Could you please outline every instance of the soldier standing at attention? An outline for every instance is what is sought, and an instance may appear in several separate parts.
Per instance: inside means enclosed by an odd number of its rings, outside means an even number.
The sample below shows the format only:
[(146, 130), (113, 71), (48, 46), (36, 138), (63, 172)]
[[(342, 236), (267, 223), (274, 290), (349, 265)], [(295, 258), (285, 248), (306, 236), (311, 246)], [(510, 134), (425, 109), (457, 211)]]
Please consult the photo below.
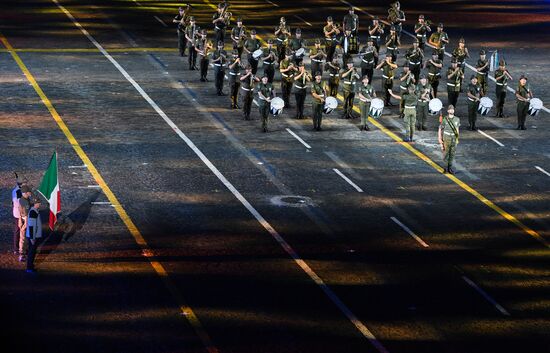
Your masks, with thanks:
[(224, 96), (223, 89), (223, 84), (225, 73), (225, 67), (227, 60), (227, 53), (223, 48), (224, 44), (221, 40), (217, 46), (217, 50), (214, 51), (212, 55), (212, 61), (214, 65), (215, 81), (215, 85), (217, 92), (217, 96)]
[(239, 109), (238, 102), (238, 97), (240, 85), (240, 80), (239, 78), (241, 74), (240, 70), (242, 66), (240, 57), (238, 49), (234, 49), (232, 53), (232, 59), (231, 59), (228, 67), (229, 69), (229, 79), (231, 99), (231, 109)]
[(367, 75), (370, 83), (372, 80), (375, 63), (378, 57), (378, 52), (376, 48), (373, 44), (373, 39), (369, 37), (367, 40), (367, 45), (363, 47), (360, 54), (361, 56), (361, 72), (362, 76)]
[(30, 187), (26, 185), (21, 185), (21, 197), (19, 198), (20, 224), (19, 250), (19, 261), (21, 262), (25, 261), (26, 247), (26, 236), (28, 225), (28, 217), (29, 211), (32, 205), (31, 200), (32, 192)]
[(477, 81), (476, 76), (472, 75), (470, 84), (468, 86), (468, 116), (469, 126), (468, 130), (477, 131), (476, 123), (477, 117), (477, 109), (478, 109), (481, 96), (481, 87)]
[(486, 58), (486, 54), (485, 50), (480, 50), (480, 58), (477, 62), (476, 67), (476, 74), (478, 81), (482, 88), (482, 96), (487, 95), (488, 91), (488, 82), (489, 66), (489, 62)]
[(439, 59), (437, 51), (434, 50), (432, 53), (432, 58), (426, 62), (426, 66), (428, 69), (428, 74), (429, 82), (433, 89), (433, 93), (435, 98), (437, 97), (437, 93), (440, 79), (441, 75), (441, 70), (443, 66), (442, 61)]
[(42, 238), (42, 225), (40, 216), (39, 212), (40, 204), (40, 199), (35, 199), (31, 201), (32, 206), (29, 211), (28, 216), (28, 225), (25, 236), (28, 238), (29, 246), (27, 260), (26, 272), (31, 273), (36, 272), (34, 265), (34, 261), (40, 239)]
[(359, 78), (360, 80), (360, 75), (358, 74), (353, 62), (351, 61), (347, 63), (347, 68), (342, 69), (341, 76), (343, 80), (344, 108), (343, 106), (344, 111), (341, 118), (348, 119), (352, 119), (356, 118), (353, 112), (354, 101), (356, 88), (356, 83)]
[(328, 67), (329, 75), (329, 79), (328, 84), (329, 90), (328, 95), (334, 97), (336, 97), (338, 94), (340, 78), (340, 72), (341, 68), (338, 62), (338, 59), (334, 58), (331, 62), (327, 63)]
[(414, 30), (415, 34), (419, 44), (419, 48), (423, 51), (425, 50), (425, 45), (427, 38), (427, 33), (428, 33), (432, 31), (429, 25), (425, 22), (424, 15), (420, 14), (418, 19), (418, 23), (415, 25)]
[(406, 130), (406, 135), (403, 142), (413, 142), (416, 123), (416, 116), (417, 112), (416, 110), (418, 102), (418, 97), (415, 92), (415, 88), (414, 85), (410, 85), (407, 92), (401, 96), (395, 94), (390, 90), (387, 91), (395, 98), (404, 101), (404, 118)]
[(383, 69), (382, 80), (382, 91), (385, 92), (385, 106), (389, 106), (394, 105), (390, 101), (391, 96), (389, 92), (393, 87), (393, 79), (395, 74), (395, 70), (398, 66), (392, 62), (392, 56), (386, 56), (384, 61), (378, 64), (377, 69)]
[(307, 46), (307, 42), (302, 38), (300, 27), (295, 30), (295, 37), (290, 40), (289, 46), (292, 53), (294, 62), (298, 65), (303, 59), (303, 57), (298, 57), (295, 55), (297, 50), (308, 47)]
[(196, 64), (197, 52), (195, 49), (196, 43), (195, 43), (199, 33), (199, 29), (195, 22), (195, 19), (192, 15), (189, 19), (189, 23), (185, 30), (185, 36), (187, 41), (189, 56), (188, 60), (189, 66), (189, 70), (196, 70)]
[(409, 48), (405, 55), (409, 66), (409, 68), (413, 75), (416, 83), (418, 81), (422, 64), (423, 64), (424, 54), (423, 49), (419, 48), (419, 44), (418, 39), (415, 38), (413, 41), (413, 47)]
[(352, 5), (347, 12), (349, 13), (344, 16), (342, 27), (344, 31), (350, 30), (352, 36), (356, 38), (358, 33), (359, 25), (359, 20), (358, 16), (354, 13), (354, 9)]
[(276, 59), (276, 54), (273, 48), (273, 40), (269, 39), (267, 42), (267, 48), (264, 48), (263, 52), (263, 56), (261, 58), (263, 61), (264, 75), (268, 76), (268, 83), (272, 83), (273, 81), (275, 70), (274, 68)]
[(427, 127), (426, 125), (429, 114), (429, 102), (433, 97), (433, 88), (429, 84), (425, 76), (421, 74), (420, 81), (416, 87), (416, 93), (418, 97), (417, 112), (417, 118), (416, 116), (417, 124), (417, 130), (421, 130), (426, 131)]
[(337, 42), (337, 35), (341, 33), (338, 27), (334, 25), (333, 19), (329, 16), (327, 19), (327, 23), (324, 27), (323, 30), (325, 38), (325, 49), (327, 56), (327, 62), (331, 62), (335, 53)]
[(213, 45), (211, 41), (207, 40), (207, 29), (201, 29), (200, 36), (195, 47), (195, 49), (199, 56), (201, 82), (205, 82), (208, 81), (207, 76), (208, 69), (209, 63), (209, 57), (210, 53), (213, 48)]
[(284, 59), (280, 62), (280, 66), (279, 68), (281, 76), (281, 83), (282, 97), (286, 108), (290, 109), (290, 96), (292, 88), (294, 77), (293, 79), (295, 67), (292, 61), (292, 54), (291, 50), (287, 48)]
[(245, 74), (240, 77), (242, 94), (241, 99), (243, 103), (243, 114), (244, 120), (250, 120), (251, 104), (252, 106), (254, 88), (255, 84), (260, 81), (252, 72), (252, 67), (249, 63), (245, 69)]
[(215, 33), (215, 39), (216, 43), (220, 42), (220, 41), (224, 43), (226, 26), (229, 19), (228, 16), (229, 12), (227, 12), (227, 3), (220, 3), (217, 8), (217, 10), (213, 17), (212, 23), (214, 24), (215, 28), (214, 27)]
[[(187, 43), (185, 35), (185, 29), (188, 23), (187, 14), (188, 10), (184, 10), (183, 7), (179, 7), (178, 11), (180, 12), (176, 15), (172, 22), (177, 25), (178, 45), (179, 54), (181, 57), (185, 56), (185, 50), (187, 46)], [(189, 5), (187, 5), (187, 9), (191, 9)]]
[[(383, 24), (379, 23), (379, 18), (376, 16), (374, 16), (372, 22), (372, 26), (371, 24), (368, 28), (369, 36), (372, 40), (378, 54), (380, 53), (380, 51), (381, 35), (384, 34), (384, 29)], [(373, 65), (377, 66), (378, 64), (378, 56), (376, 56), (375, 59), (375, 64)]]
[(250, 34), (250, 38), (248, 38), (245, 42), (243, 50), (246, 52), (247, 56), (248, 62), (251, 66), (253, 75), (256, 75), (258, 66), (258, 60), (255, 59), (252, 54), (261, 47), (260, 42), (257, 38), (256, 35), (256, 30), (251, 30)]
[(506, 64), (504, 59), (500, 59), (499, 64), (499, 68), (495, 71), (496, 91), (496, 113), (495, 117), (499, 117), (504, 118), (505, 116), (503, 112), (504, 103), (506, 98), (507, 84), (508, 80), (512, 80), (512, 77), (506, 68)]
[(311, 62), (311, 70), (315, 73), (320, 72), (322, 76), (323, 70), (323, 65), (324, 61), (327, 56), (325, 52), (321, 47), (321, 40), (316, 38), (315, 43), (315, 47), (311, 52), (310, 56)]
[(233, 49), (239, 50), (238, 51), (239, 58), (241, 58), (244, 48), (244, 41), (245, 41), (247, 37), (246, 33), (246, 29), (243, 25), (241, 17), (237, 17), (237, 26), (233, 27), (231, 33), (231, 37), (233, 44)]
[(360, 129), (362, 131), (369, 131), (370, 129), (367, 123), (369, 115), (370, 108), (370, 104), (372, 99), (376, 98), (376, 93), (372, 86), (369, 83), (369, 77), (365, 74), (362, 79), (362, 83), (358, 89), (358, 97), (360, 101), (359, 105), (360, 105), (361, 122)]
[[(352, 55), (354, 51), (352, 45), (353, 47), (353, 43), (354, 37), (352, 37), (351, 30), (345, 30), (344, 33), (343, 37), (338, 41), (336, 41), (340, 43), (342, 51), (342, 57), (343, 65), (346, 65), (349, 60), (353, 61), (353, 59)], [(356, 50), (355, 53), (357, 53)]]
[(397, 62), (397, 57), (398, 51), (400, 44), (400, 40), (398, 35), (394, 26), (393, 25), (390, 29), (390, 33), (387, 35), (385, 44), (386, 46), (386, 56), (391, 55), (393, 63)]
[(518, 125), (517, 129), (526, 130), (525, 123), (528, 110), (529, 106), (530, 99), (533, 98), (533, 94), (527, 82), (527, 76), (522, 75), (519, 80), (518, 88), (515, 93), (517, 100), (517, 107)]
[(297, 112), (295, 118), (298, 119), (304, 119), (304, 105), (305, 101), (308, 82), (311, 82), (312, 78), (310, 73), (305, 69), (304, 61), (300, 61), (298, 65), (298, 71), (294, 77), (294, 90), (296, 101)]
[(313, 118), (313, 130), (319, 131), (323, 130), (321, 128), (323, 108), (325, 101), (326, 94), (324, 86), (322, 82), (322, 77), (321, 72), (316, 72), (315, 76), (315, 80), (312, 85), (311, 89), (311, 93), (313, 98), (312, 102)]
[(443, 153), (444, 169), (444, 173), (454, 174), (455, 173), (452, 167), (456, 150), (459, 140), (459, 135), (460, 119), (453, 114), (455, 110), (453, 105), (448, 105), (447, 114), (443, 117), (438, 130), (438, 140)]
[(470, 58), (470, 56), (468, 50), (465, 46), (465, 42), (464, 38), (460, 38), (459, 42), (459, 46), (453, 50), (452, 57), (456, 59), (457, 61), (457, 65), (461, 68), (464, 73), (465, 71), (465, 62), (466, 58)]
[[(403, 66), (403, 71), (399, 80), (400, 82), (400, 94), (402, 95), (406, 93), (407, 93), (409, 85), (413, 85), (414, 86), (416, 82), (414, 79), (414, 77), (411, 72), (407, 63)], [(404, 103), (403, 99), (400, 102), (400, 111), (401, 117), (403, 117)]]
[(460, 67), (458, 67), (457, 62), (454, 57), (451, 61), (451, 67), (447, 71), (447, 82), (448, 104), (456, 107), (461, 88), (461, 83), (464, 77), (464, 73)]
[(443, 23), (439, 23), (438, 27), (436, 32), (432, 33), (429, 38), (428, 43), (434, 47), (437, 54), (439, 61), (443, 62), (444, 55), (445, 51), (445, 47), (449, 42), (449, 38), (446, 32), (443, 31)]
[(285, 17), (281, 17), (279, 26), (275, 28), (275, 33), (277, 44), (277, 52), (279, 63), (282, 61), (285, 56), (288, 40), (291, 35), (290, 27), (286, 23)]
[(399, 39), (401, 38), (402, 27), (402, 23), (406, 21), (405, 15), (403, 11), (400, 10), (400, 5), (399, 1), (397, 1), (393, 3), (388, 11), (388, 16), (387, 18), (391, 25), (395, 27), (396, 32)]
[(268, 131), (268, 126), (271, 100), (275, 97), (275, 92), (272, 85), (268, 80), (268, 77), (264, 74), (261, 81), (258, 86), (259, 109), (262, 121), (262, 130), (264, 133)]

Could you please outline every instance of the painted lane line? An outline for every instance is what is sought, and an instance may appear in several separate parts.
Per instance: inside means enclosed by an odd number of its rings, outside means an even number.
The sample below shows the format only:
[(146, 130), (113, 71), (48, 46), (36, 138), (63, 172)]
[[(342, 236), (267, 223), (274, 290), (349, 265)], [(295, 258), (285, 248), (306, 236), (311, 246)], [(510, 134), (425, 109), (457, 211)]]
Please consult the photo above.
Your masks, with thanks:
[(425, 248), (429, 247), (429, 245), (425, 242), (409, 228), (395, 217), (391, 216), (390, 219), (400, 226), (406, 232)]
[(504, 144), (503, 144), (496, 139), (479, 129), (477, 131), (484, 136), (490, 139), (501, 147), (504, 147)]
[(281, 7), (279, 5), (269, 0), (265, 0), (266, 2), (276, 7)]
[(545, 170), (542, 168), (538, 166), (535, 166), (535, 168), (545, 174), (550, 177), (550, 173)]
[(354, 178), (358, 180), (363, 180), (363, 177), (357, 173), (346, 163), (340, 159), (338, 155), (334, 152), (328, 151), (323, 152), (332, 160)]
[(111, 205), (111, 202), (91, 202), (92, 205)]
[(168, 25), (161, 19), (159, 17), (155, 15), (154, 18), (161, 23), (164, 27), (168, 27)]
[(464, 275), (462, 275), (462, 279), (470, 286), (473, 288), (482, 296), (489, 302), (502, 314), (506, 316), (510, 316), (510, 313), (498, 303), (487, 293), (471, 280), (467, 277)]
[(76, 166), (69, 166), (67, 167), (71, 169), (82, 168), (87, 168), (87, 165), (78, 165)]
[(312, 27), (312, 24), (304, 19), (302, 17), (298, 15), (294, 15), (294, 17), (302, 21), (309, 26)]
[(358, 186), (351, 180), (346, 176), (339, 170), (337, 168), (333, 168), (333, 171), (341, 177), (349, 184), (357, 190), (358, 192), (363, 193), (363, 190)]
[(311, 149), (311, 146), (307, 143), (299, 136), (295, 133), (289, 128), (286, 128), (287, 132), (288, 132), (294, 137), (307, 148), (310, 149)]

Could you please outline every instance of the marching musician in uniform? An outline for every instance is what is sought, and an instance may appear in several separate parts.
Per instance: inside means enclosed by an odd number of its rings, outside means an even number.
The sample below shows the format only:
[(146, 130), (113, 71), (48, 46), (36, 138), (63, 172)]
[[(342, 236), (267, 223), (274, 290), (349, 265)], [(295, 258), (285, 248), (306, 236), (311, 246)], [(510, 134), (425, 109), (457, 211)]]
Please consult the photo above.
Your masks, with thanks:
[(418, 82), (422, 64), (423, 64), (424, 54), (423, 50), (419, 46), (419, 42), (417, 37), (413, 41), (413, 46), (406, 51), (405, 57), (407, 60), (409, 68), (412, 73), (414, 77), (416, 82)]
[(526, 130), (525, 123), (528, 110), (530, 103), (530, 99), (533, 98), (533, 94), (527, 82), (527, 76), (522, 75), (519, 80), (518, 87), (515, 94), (517, 101), (517, 109), (518, 125), (517, 129)]
[(453, 50), (452, 55), (452, 57), (456, 59), (457, 61), (457, 65), (461, 68), (464, 73), (465, 70), (465, 62), (466, 58), (470, 58), (470, 56), (468, 50), (465, 46), (465, 42), (464, 38), (460, 38), (459, 42), (459, 46)]
[(213, 49), (213, 43), (207, 39), (207, 29), (202, 29), (200, 33), (200, 37), (197, 42), (195, 49), (199, 55), (200, 63), (200, 77), (201, 75), (200, 81), (204, 82), (208, 81), (207, 76), (208, 69), (209, 65), (209, 59), (210, 53)]
[(220, 42), (220, 41), (224, 43), (225, 35), (225, 30), (228, 23), (230, 19), (231, 13), (227, 11), (228, 6), (228, 2), (223, 2), (218, 5), (217, 11), (213, 16), (212, 24), (213, 23), (215, 27), (215, 39), (216, 43)]
[(404, 142), (414, 142), (414, 135), (416, 124), (416, 116), (417, 112), (416, 110), (418, 102), (418, 97), (415, 92), (415, 88), (414, 85), (410, 85), (407, 89), (407, 93), (406, 93), (401, 96), (395, 94), (390, 90), (388, 90), (389, 94), (395, 98), (404, 101), (404, 117), (406, 132)]
[(504, 105), (507, 91), (507, 84), (508, 80), (512, 80), (512, 77), (506, 68), (506, 64), (504, 59), (500, 59), (499, 64), (499, 68), (495, 72), (494, 77), (495, 75), (496, 87), (496, 113), (495, 117), (499, 117), (504, 118), (505, 116), (503, 110)]
[(360, 54), (361, 60), (361, 76), (368, 76), (369, 82), (372, 82), (373, 73), (375, 64), (375, 60), (376, 62), (378, 57), (378, 52), (376, 48), (373, 44), (373, 38), (368, 37), (367, 41), (367, 45), (363, 46)]
[(187, 26), (188, 22), (188, 14), (191, 8), (188, 3), (186, 9), (179, 7), (178, 11), (180, 12), (176, 15), (172, 22), (177, 24), (178, 44), (179, 55), (182, 57), (185, 56), (185, 50), (187, 46), (187, 43), (185, 35), (185, 30)]
[(259, 110), (261, 115), (262, 123), (262, 130), (264, 133), (268, 131), (268, 126), (271, 100), (275, 97), (275, 92), (272, 85), (268, 80), (268, 77), (264, 74), (258, 86)]
[(233, 43), (233, 49), (239, 50), (238, 51), (239, 58), (241, 58), (244, 48), (244, 42), (247, 38), (246, 32), (246, 28), (243, 26), (242, 19), (243, 18), (239, 17), (237, 19), (237, 26), (233, 27), (231, 33), (231, 39)]
[(345, 15), (343, 21), (342, 27), (344, 31), (349, 30), (351, 31), (352, 36), (357, 37), (359, 26), (359, 20), (358, 16), (354, 13), (354, 8), (352, 5), (349, 9), (348, 14)]
[[(411, 84), (412, 85), (414, 86), (416, 82), (412, 73), (409, 68), (409, 67), (408, 63), (405, 63), (403, 67), (403, 71), (399, 79), (400, 83), (400, 94), (402, 95), (408, 92), (408, 88)], [(400, 102), (400, 112), (402, 118), (403, 116), (404, 106), (404, 102), (402, 99)]]
[(456, 150), (459, 140), (459, 135), (460, 119), (453, 114), (455, 110), (453, 105), (448, 105), (447, 114), (442, 119), (438, 131), (438, 140), (443, 152), (443, 160), (445, 164), (444, 169), (444, 173), (454, 174), (454, 170), (452, 168)]
[(337, 42), (337, 37), (340, 33), (340, 29), (334, 24), (332, 17), (328, 16), (327, 19), (327, 25), (323, 29), (324, 34), (325, 38), (325, 50), (327, 55), (326, 62), (331, 62), (334, 56), (336, 48)]
[(402, 23), (406, 21), (405, 15), (403, 11), (400, 10), (400, 5), (399, 1), (397, 1), (393, 3), (388, 11), (388, 16), (387, 18), (389, 23), (395, 28), (397, 35), (397, 36), (400, 41), (402, 29)]
[(343, 66), (344, 64), (345, 66), (350, 59), (353, 63), (353, 59), (352, 55), (354, 52), (357, 53), (353, 46), (354, 36), (353, 38), (351, 30), (346, 30), (340, 41), (336, 41), (340, 43), (343, 52), (342, 56)]
[(439, 23), (436, 32), (432, 33), (429, 38), (428, 43), (434, 47), (440, 61), (443, 62), (444, 55), (445, 51), (445, 47), (449, 42), (449, 38), (446, 32), (443, 31), (443, 23)]
[(240, 78), (239, 80), (241, 74), (240, 70), (242, 67), (241, 60), (238, 49), (233, 49), (232, 55), (232, 59), (230, 61), (228, 66), (229, 70), (229, 79), (231, 102), (231, 109), (239, 109), (238, 102), (238, 97), (240, 85)]
[(253, 102), (253, 96), (255, 84), (261, 81), (252, 73), (252, 67), (249, 63), (245, 69), (245, 74), (240, 77), (241, 87), (241, 99), (243, 103), (243, 114), (244, 120), (250, 120), (251, 106)]
[(275, 33), (277, 44), (276, 43), (277, 50), (278, 60), (279, 64), (285, 56), (288, 40), (291, 35), (291, 31), (289, 26), (286, 23), (285, 17), (281, 17), (279, 26), (275, 28)]
[(382, 89), (385, 94), (385, 106), (394, 105), (390, 101), (391, 96), (389, 92), (393, 87), (393, 79), (395, 74), (395, 70), (398, 66), (392, 62), (392, 58), (390, 55), (386, 55), (385, 60), (379, 63), (376, 69), (383, 69), (382, 82)]
[(489, 62), (486, 58), (486, 53), (483, 49), (479, 51), (480, 57), (477, 62), (476, 67), (476, 75), (479, 82), (482, 88), (482, 96), (487, 95), (488, 91), (488, 82), (489, 66)]
[(424, 15), (419, 15), (419, 16), (417, 24), (415, 24), (414, 30), (417, 41), (418, 39), (419, 48), (423, 51), (425, 50), (425, 46), (427, 38), (427, 33), (432, 32), (432, 31), (429, 25), (425, 20)]
[(273, 47), (273, 40), (268, 38), (267, 44), (267, 48), (263, 48), (263, 55), (261, 58), (263, 62), (264, 73), (268, 78), (268, 82), (272, 84), (275, 72), (274, 66), (275, 68), (275, 63), (277, 59), (275, 51)]
[(311, 87), (312, 100), (313, 120), (313, 130), (321, 131), (322, 116), (323, 112), (323, 107), (325, 102), (326, 94), (323, 82), (322, 81), (322, 74), (318, 71), (315, 75), (315, 80)]
[(461, 91), (461, 87), (464, 76), (463, 70), (459, 67), (455, 58), (451, 59), (451, 67), (447, 71), (447, 86), (448, 100), (448, 104), (453, 106), (457, 106), (457, 102)]
[(244, 50), (247, 54), (248, 62), (251, 66), (253, 75), (256, 75), (258, 66), (258, 60), (256, 60), (253, 56), (254, 51), (258, 50), (261, 46), (259, 41), (256, 36), (256, 30), (251, 30), (250, 33), (250, 38), (246, 39), (245, 43), (244, 44)]
[(387, 35), (385, 43), (386, 47), (386, 56), (391, 55), (392, 59), (393, 62), (397, 62), (397, 57), (398, 51), (400, 44), (400, 40), (398, 35), (394, 26), (391, 26), (390, 31), (391, 32)]
[(329, 74), (328, 89), (329, 93), (328, 91), (329, 96), (336, 97), (338, 94), (340, 78), (340, 72), (341, 68), (340, 66), (337, 58), (334, 58), (332, 62), (327, 63)]
[(357, 81), (360, 77), (354, 65), (353, 61), (349, 61), (346, 68), (342, 69), (341, 75), (340, 75), (343, 82), (343, 86), (344, 104), (342, 118), (347, 119), (352, 119), (356, 118), (353, 112), (354, 101)]
[(360, 108), (361, 120), (360, 131), (369, 131), (370, 129), (367, 123), (369, 115), (370, 108), (370, 104), (372, 99), (376, 98), (376, 93), (373, 87), (369, 83), (369, 77), (365, 74), (362, 79), (362, 83), (358, 89), (358, 97), (360, 101), (359, 104)]
[(189, 70), (196, 70), (196, 64), (197, 52), (195, 48), (196, 42), (199, 32), (199, 27), (196, 25), (194, 16), (189, 17), (189, 23), (185, 30), (185, 35), (188, 47), (189, 56), (188, 60), (189, 66)]
[(298, 64), (298, 70), (294, 77), (294, 92), (296, 100), (296, 106), (297, 110), (295, 119), (304, 119), (304, 107), (307, 90), (308, 83), (312, 81), (311, 75), (305, 68), (304, 62), (300, 61)]
[(433, 89), (424, 75), (421, 75), (418, 83), (416, 87), (416, 93), (418, 97), (416, 120), (417, 122), (416, 126), (419, 131), (421, 130), (426, 131), (428, 127), (426, 125), (429, 114), (429, 102), (433, 97)]
[(294, 77), (294, 71), (296, 68), (292, 60), (292, 54), (291, 49), (287, 48), (284, 59), (280, 63), (279, 69), (281, 76), (281, 83), (282, 97), (286, 108), (291, 108), (290, 103), (290, 96), (292, 88)]
[(472, 74), (470, 83), (468, 86), (468, 93), (467, 91), (468, 99), (468, 116), (469, 126), (468, 130), (477, 131), (476, 123), (477, 119), (477, 111), (479, 106), (481, 95), (481, 87), (477, 81), (477, 77)]
[(298, 65), (303, 59), (303, 55), (302, 57), (298, 57), (296, 56), (296, 52), (300, 49), (304, 48), (304, 50), (307, 46), (307, 42), (302, 38), (300, 27), (295, 30), (295, 36), (290, 40), (289, 45), (290, 48), (292, 52), (294, 62)]
[(428, 74), (429, 82), (433, 88), (433, 92), (435, 99), (437, 96), (438, 88), (441, 75), (441, 70), (443, 66), (442, 61), (438, 58), (438, 53), (435, 49), (432, 53), (432, 58), (426, 62), (426, 66), (428, 69)]
[(316, 38), (315, 42), (315, 46), (312, 50), (310, 54), (311, 64), (311, 70), (315, 73), (320, 72), (322, 76), (323, 70), (323, 63), (324, 63), (327, 56), (325, 51), (321, 48), (321, 40)]
[[(371, 24), (368, 28), (369, 36), (373, 41), (377, 53), (380, 53), (380, 51), (381, 35), (384, 34), (384, 25), (380, 23), (378, 16), (374, 16), (372, 22), (372, 26)], [(376, 56), (374, 65), (377, 66), (378, 64), (378, 56)], [(370, 81), (372, 82), (372, 77)]]
[(227, 60), (227, 53), (224, 49), (224, 43), (220, 40), (217, 45), (217, 50), (214, 51), (212, 55), (212, 63), (214, 64), (215, 84), (218, 96), (222, 96), (225, 95), (222, 90), (223, 90), (223, 84), (225, 73), (225, 67)]

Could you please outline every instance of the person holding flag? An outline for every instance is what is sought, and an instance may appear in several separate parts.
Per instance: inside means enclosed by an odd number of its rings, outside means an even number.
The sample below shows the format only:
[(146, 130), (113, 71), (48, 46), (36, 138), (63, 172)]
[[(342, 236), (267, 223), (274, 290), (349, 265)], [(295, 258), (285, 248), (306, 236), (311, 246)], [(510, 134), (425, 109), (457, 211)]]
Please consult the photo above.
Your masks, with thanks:
[(54, 152), (51, 158), (48, 168), (45, 173), (40, 185), (37, 191), (49, 202), (49, 227), (52, 231), (57, 221), (57, 215), (61, 210), (60, 189), (58, 175), (57, 152)]

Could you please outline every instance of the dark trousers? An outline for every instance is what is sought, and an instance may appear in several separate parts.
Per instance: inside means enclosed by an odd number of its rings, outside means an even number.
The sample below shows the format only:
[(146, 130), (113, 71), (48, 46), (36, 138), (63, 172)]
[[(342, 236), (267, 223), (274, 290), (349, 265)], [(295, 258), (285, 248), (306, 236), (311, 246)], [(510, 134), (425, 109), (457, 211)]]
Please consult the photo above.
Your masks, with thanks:
[(433, 91), (434, 98), (437, 98), (437, 95), (439, 83), (439, 79), (435, 80), (431, 80), (430, 84), (431, 84)]
[(250, 120), (250, 116), (251, 108), (253, 101), (253, 95), (251, 91), (243, 91), (241, 98), (243, 103), (243, 113), (245, 120)]
[(279, 63), (285, 58), (286, 46), (285, 44), (279, 44), (275, 47), (277, 48), (278, 61)]
[(335, 52), (336, 48), (336, 44), (335, 41), (326, 41), (325, 50), (325, 51), (327, 55), (326, 62), (332, 62)]
[(209, 60), (203, 57), (200, 61), (200, 75), (202, 79), (206, 79), (208, 70), (209, 62)]
[(472, 129), (476, 127), (477, 115), (477, 111), (479, 104), (479, 102), (474, 102), (468, 101), (468, 117), (469, 125)]
[(373, 71), (374, 73), (373, 67), (362, 67), (361, 69), (361, 73), (362, 77), (366, 75), (367, 75), (369, 79), (369, 83), (372, 83)]
[(19, 224), (19, 220), (21, 219), (14, 217), (13, 240), (13, 251), (18, 253), (19, 249), (20, 229)]
[(264, 74), (267, 76), (268, 80), (269, 83), (273, 83), (274, 75), (275, 74), (274, 65), (264, 65)]
[(353, 118), (352, 112), (354, 103), (355, 92), (351, 91), (345, 90), (343, 91), (344, 95), (344, 104), (343, 109), (344, 111), (343, 116), (346, 118)]
[[(375, 40), (373, 44), (377, 51), (376, 51), (379, 55), (380, 51), (380, 43), (379, 45), (378, 40)], [(374, 67), (378, 66), (379, 58), (378, 56), (375, 56), (374, 59)]]
[(448, 104), (452, 104), (455, 108), (457, 105), (457, 103), (460, 91), (455, 91), (454, 88), (452, 90), (448, 90)]
[(196, 67), (197, 51), (195, 50), (195, 46), (189, 46), (189, 58), (188, 56), (189, 69)]
[(290, 96), (292, 89), (292, 83), (293, 82), (289, 81), (282, 80), (281, 83), (282, 97), (286, 108), (290, 108)]
[(503, 111), (506, 95), (506, 88), (500, 88), (500, 86), (497, 86), (496, 93), (496, 102), (497, 116), (503, 117), (504, 116)]
[(300, 119), (304, 118), (304, 106), (306, 95), (306, 89), (297, 89), (295, 90), (296, 108), (297, 110), (296, 115), (296, 119)]
[(187, 40), (184, 32), (177, 31), (178, 37), (178, 47), (180, 57), (185, 55), (185, 50), (187, 46)]
[(240, 82), (235, 79), (231, 82), (230, 81), (231, 97), (231, 106), (235, 108), (238, 106), (238, 95), (240, 87)]
[(30, 240), (27, 239), (28, 243), (28, 249), (26, 269), (29, 270), (34, 270), (34, 262), (38, 247), (40, 239), (36, 239), (33, 245)]
[(339, 83), (339, 79), (337, 77), (336, 79), (332, 78), (329, 81), (329, 96), (336, 97), (338, 94)]
[(215, 86), (218, 94), (222, 93), (225, 70), (222, 68), (218, 66), (215, 66)]
[(524, 128), (528, 111), (529, 103), (523, 102), (518, 102), (517, 107), (518, 127)]
[(258, 60), (254, 59), (251, 53), (250, 55), (249, 53), (248, 58), (248, 63), (251, 65), (252, 71), (253, 74), (256, 75), (258, 67)]
[(415, 83), (417, 83), (419, 82), (419, 78), (421, 70), (421, 66), (419, 65), (410, 65), (410, 70), (413, 75), (415, 79)]
[(313, 61), (312, 59), (311, 64), (311, 68), (313, 77), (315, 77), (316, 72), (320, 72), (322, 76), (323, 72), (323, 67), (322, 62)]
[(266, 102), (262, 101), (264, 103), (260, 104), (259, 109), (261, 117), (262, 125), (262, 129), (265, 133), (267, 131), (268, 127), (269, 118), (270, 104)]
[(221, 42), (225, 42), (225, 28), (223, 29), (218, 29), (216, 26), (215, 31), (215, 44), (213, 45), (217, 46), (217, 43), (221, 41)]
[(389, 88), (391, 90), (393, 87), (393, 80), (387, 79), (383, 79), (382, 84), (382, 91), (383, 89), (385, 99), (384, 100), (386, 105), (388, 105), (390, 102), (391, 95), (390, 94), (388, 91)]
[(321, 103), (314, 103), (312, 104), (313, 116), (313, 127), (316, 131), (321, 129), (322, 118), (322, 114), (323, 104)]

